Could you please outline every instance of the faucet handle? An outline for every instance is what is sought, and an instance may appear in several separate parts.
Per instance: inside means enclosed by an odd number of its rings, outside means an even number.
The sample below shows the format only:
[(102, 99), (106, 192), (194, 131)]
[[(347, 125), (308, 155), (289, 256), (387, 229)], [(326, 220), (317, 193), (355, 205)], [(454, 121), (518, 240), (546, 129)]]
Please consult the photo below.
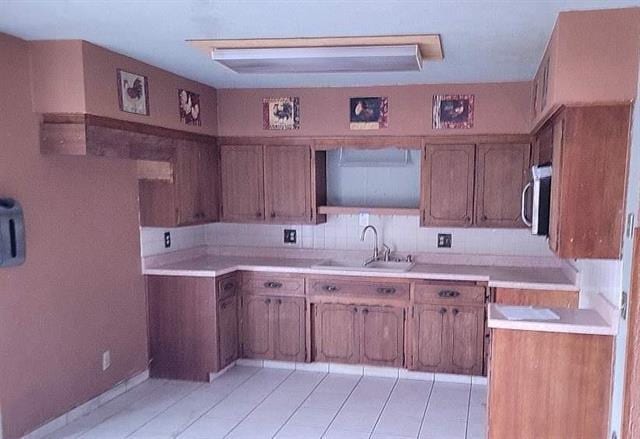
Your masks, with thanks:
[(384, 261), (388, 262), (390, 259), (391, 250), (390, 247), (383, 243), (383, 255)]
[(407, 254), (406, 261), (407, 262), (412, 263), (413, 261), (413, 257), (410, 253), (408, 256)]

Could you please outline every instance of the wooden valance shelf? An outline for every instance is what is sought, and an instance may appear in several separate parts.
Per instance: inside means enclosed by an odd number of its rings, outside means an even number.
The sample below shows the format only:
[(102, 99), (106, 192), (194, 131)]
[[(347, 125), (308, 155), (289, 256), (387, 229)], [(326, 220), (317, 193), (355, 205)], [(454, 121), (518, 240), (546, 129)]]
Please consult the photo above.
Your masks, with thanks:
[(420, 216), (420, 208), (383, 207), (368, 207), (346, 206), (318, 206), (318, 214), (330, 214), (334, 215), (355, 214), (365, 213), (377, 215), (389, 215), (412, 216)]

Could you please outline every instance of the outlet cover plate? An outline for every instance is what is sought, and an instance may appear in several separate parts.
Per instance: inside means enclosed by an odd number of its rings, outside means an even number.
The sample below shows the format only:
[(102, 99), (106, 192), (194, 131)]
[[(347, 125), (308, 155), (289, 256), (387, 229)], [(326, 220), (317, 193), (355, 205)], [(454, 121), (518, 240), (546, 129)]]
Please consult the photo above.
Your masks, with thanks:
[(297, 240), (297, 233), (296, 229), (284, 229), (284, 243), (287, 244), (296, 244)]
[(442, 233), (438, 233), (437, 238), (437, 247), (440, 248), (451, 248), (452, 242), (452, 235), (450, 234)]
[(170, 248), (171, 246), (171, 235), (168, 231), (164, 233), (164, 247), (166, 248)]

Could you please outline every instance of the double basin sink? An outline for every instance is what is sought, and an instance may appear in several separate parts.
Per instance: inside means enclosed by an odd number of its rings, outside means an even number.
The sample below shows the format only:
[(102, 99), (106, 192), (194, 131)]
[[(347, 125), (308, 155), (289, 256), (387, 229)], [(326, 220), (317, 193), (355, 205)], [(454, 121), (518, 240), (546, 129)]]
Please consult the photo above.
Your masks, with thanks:
[(375, 261), (365, 264), (361, 261), (349, 260), (338, 260), (328, 259), (311, 266), (314, 269), (320, 269), (336, 271), (362, 271), (399, 273), (411, 270), (415, 264), (414, 262), (397, 261)]

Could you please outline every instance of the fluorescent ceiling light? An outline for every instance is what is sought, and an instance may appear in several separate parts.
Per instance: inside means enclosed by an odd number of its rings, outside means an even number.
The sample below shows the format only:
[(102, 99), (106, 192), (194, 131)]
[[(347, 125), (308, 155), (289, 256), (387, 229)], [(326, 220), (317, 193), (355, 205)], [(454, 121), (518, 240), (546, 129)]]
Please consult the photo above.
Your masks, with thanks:
[(409, 45), (361, 46), (307, 47), (272, 48), (228, 48), (212, 49), (211, 58), (238, 73), (325, 73), (418, 71), (422, 70), (422, 56), (417, 44)]

